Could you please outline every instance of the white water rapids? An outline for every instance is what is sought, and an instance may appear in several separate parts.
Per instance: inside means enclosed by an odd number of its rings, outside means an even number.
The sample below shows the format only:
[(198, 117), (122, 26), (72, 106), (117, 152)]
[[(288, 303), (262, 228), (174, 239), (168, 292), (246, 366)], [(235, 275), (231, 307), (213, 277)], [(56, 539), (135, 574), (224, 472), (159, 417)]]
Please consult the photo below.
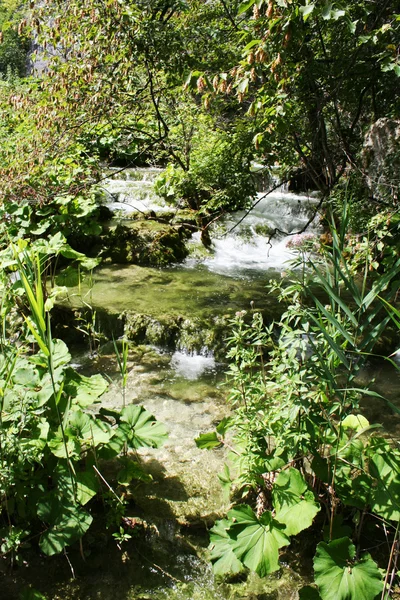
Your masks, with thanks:
[[(201, 265), (212, 272), (233, 277), (246, 275), (251, 277), (269, 270), (282, 271), (295, 256), (290, 244), (301, 243), (302, 238), (309, 237), (318, 231), (318, 217), (309, 225), (305, 236), (295, 236), (302, 231), (317, 208), (318, 200), (315, 196), (288, 192), (283, 187), (269, 193), (261, 192), (253, 202), (254, 208), (248, 212), (241, 211), (231, 214), (210, 227), (212, 247), (209, 253), (200, 257), (190, 257), (184, 262), (184, 267), (195, 268)], [(133, 213), (148, 213), (152, 211), (159, 214), (175, 210), (155, 194), (153, 187), (154, 180), (160, 173), (161, 169), (149, 168), (147, 169), (128, 169), (122, 172), (117, 170), (104, 181), (104, 187), (107, 192), (107, 206), (122, 219)], [(200, 246), (200, 231), (192, 236), (191, 246)]]

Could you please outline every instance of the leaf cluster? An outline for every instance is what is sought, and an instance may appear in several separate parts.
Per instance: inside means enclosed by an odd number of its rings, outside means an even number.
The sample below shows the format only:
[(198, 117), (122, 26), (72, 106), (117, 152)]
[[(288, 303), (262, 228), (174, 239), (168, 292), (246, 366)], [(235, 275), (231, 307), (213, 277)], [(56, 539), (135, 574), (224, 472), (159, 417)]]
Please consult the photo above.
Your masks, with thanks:
[[(89, 503), (102, 489), (104, 480), (99, 470), (101, 460), (122, 456), (117, 480), (121, 486), (129, 485), (132, 479), (148, 479), (138, 463), (127, 455), (127, 450), (143, 447), (159, 447), (166, 438), (165, 428), (141, 406), (126, 406), (121, 412), (92, 409), (109, 385), (101, 375), (87, 377), (74, 370), (70, 365), (71, 356), (65, 342), (52, 337), (50, 315), (53, 297), (46, 298), (42, 277), (49, 257), (56, 253), (73, 253), (59, 234), (51, 249), (43, 240), (41, 248), (30, 249), (26, 242), (10, 246), (12, 260), (2, 256), (3, 272), (1, 284), (1, 306), (2, 328), (0, 343), (0, 509), (2, 554), (16, 557), (30, 536), (39, 536), (39, 545), (44, 554), (52, 555), (81, 539), (94, 519)], [(20, 320), (16, 329), (7, 317), (13, 303), (19, 306)], [(4, 268), (13, 268), (16, 276), (12, 278)], [(116, 496), (122, 506), (122, 500)]]
[[(370, 270), (371, 255), (367, 256), (363, 272), (354, 274), (347, 251), (346, 215), (342, 215), (341, 229), (331, 225), (331, 243), (321, 249), (319, 256), (302, 253), (296, 266), (306, 259), (306, 270), (294, 272), (292, 284), (284, 286), (275, 285), (287, 307), (277, 327), (264, 328), (261, 315), (254, 313), (249, 323), (244, 312), (236, 314), (229, 344), (230, 367), (228, 375), (234, 414), (212, 434), (205, 434), (196, 440), (198, 446), (209, 448), (225, 444), (230, 450), (230, 467), (220, 479), (234, 491), (235, 502), (248, 502), (235, 508), (212, 530), (210, 550), (216, 573), (223, 575), (246, 567), (263, 576), (279, 568), (279, 549), (291, 542), (289, 538), (311, 525), (320, 509), (326, 520), (325, 541), (318, 544), (314, 562), (315, 580), (322, 600), (363, 598), (372, 600), (383, 588), (382, 574), (369, 554), (361, 555), (362, 523), (366, 513), (373, 514), (390, 534), (394, 548), (397, 542), (400, 511), (400, 452), (389, 440), (375, 433), (380, 425), (371, 425), (360, 412), (361, 396), (378, 397), (375, 392), (357, 386), (357, 374), (392, 317), (397, 323), (395, 309), (386, 310), (395, 296), (398, 285), (400, 264), (396, 255), (385, 262), (379, 273)], [(354, 529), (342, 522), (354, 516)]]

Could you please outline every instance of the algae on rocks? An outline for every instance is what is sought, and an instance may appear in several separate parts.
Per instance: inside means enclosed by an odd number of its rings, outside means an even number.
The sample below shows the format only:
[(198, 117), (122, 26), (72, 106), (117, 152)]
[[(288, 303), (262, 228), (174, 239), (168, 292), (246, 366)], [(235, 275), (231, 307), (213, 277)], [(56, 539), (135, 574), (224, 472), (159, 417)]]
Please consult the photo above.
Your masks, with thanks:
[(186, 246), (187, 235), (185, 229), (180, 226), (176, 227), (159, 223), (155, 221), (134, 221), (128, 225), (119, 224), (110, 226), (106, 234), (102, 236), (101, 241), (103, 246), (102, 255), (106, 261), (119, 264), (135, 264), (147, 266), (163, 266), (184, 260), (188, 254)]

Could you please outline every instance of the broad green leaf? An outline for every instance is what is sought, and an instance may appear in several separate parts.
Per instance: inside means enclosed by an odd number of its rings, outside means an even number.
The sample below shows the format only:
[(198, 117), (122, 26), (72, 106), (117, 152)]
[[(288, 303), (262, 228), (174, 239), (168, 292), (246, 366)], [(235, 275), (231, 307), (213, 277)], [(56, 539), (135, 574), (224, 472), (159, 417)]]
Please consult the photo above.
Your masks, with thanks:
[(54, 368), (57, 368), (61, 366), (69, 363), (71, 359), (71, 355), (67, 346), (62, 340), (58, 339), (53, 339), (51, 348), (52, 358), (52, 363)]
[(94, 471), (84, 471), (76, 473), (76, 493), (77, 501), (83, 506), (93, 498), (97, 493), (99, 488), (98, 479)]
[(371, 510), (385, 519), (397, 521), (400, 519), (400, 460), (397, 454), (393, 452), (389, 452), (383, 455), (375, 453), (370, 460), (369, 469), (371, 474), (377, 481), (377, 486), (372, 488), (371, 495)]
[(299, 10), (303, 16), (303, 20), (306, 21), (313, 11), (315, 7), (315, 5), (316, 4), (313, 3), (303, 6), (300, 7)]
[(100, 258), (90, 258), (85, 256), (84, 258), (80, 259), (80, 264), (82, 268), (88, 270), (92, 270), (100, 264), (102, 259)]
[(130, 405), (121, 411), (121, 421), (127, 423), (130, 428), (130, 433), (128, 443), (131, 448), (149, 447), (158, 448), (164, 443), (168, 436), (167, 432), (163, 424), (156, 421), (155, 417), (145, 410), (143, 406), (134, 405)]
[(23, 386), (26, 388), (35, 388), (40, 385), (39, 381), (39, 377), (37, 371), (32, 366), (28, 365), (24, 367), (18, 368), (13, 372), (12, 376), (12, 380), (14, 384)]
[(236, 574), (241, 572), (245, 569), (242, 564), (235, 555), (233, 551), (233, 541), (229, 535), (228, 531), (230, 527), (231, 523), (229, 520), (221, 520), (216, 522), (214, 526), (210, 531), (210, 557), (213, 564), (213, 569), (216, 575), (223, 576), (229, 574)]
[(86, 257), (84, 254), (73, 249), (72, 248), (69, 244), (65, 243), (64, 243), (62, 247), (60, 252), (63, 257), (73, 260), (77, 260), (80, 261), (85, 259)]
[(274, 484), (273, 493), (273, 503), (276, 510), (276, 520), (285, 525), (285, 532), (287, 536), (296, 535), (301, 531), (311, 526), (314, 519), (320, 508), (316, 503), (312, 492), (308, 490), (307, 484), (299, 471), (295, 468), (291, 468), (280, 472)]
[(109, 442), (101, 448), (99, 449), (98, 453), (101, 458), (108, 460), (118, 456), (123, 449), (125, 444), (128, 447), (131, 433), (131, 427), (126, 423), (120, 423), (117, 428), (114, 432)]
[(75, 411), (71, 411), (67, 422), (66, 433), (72, 438), (76, 436), (81, 443), (85, 443), (96, 446), (100, 444), (105, 444), (110, 440), (111, 436), (110, 425), (96, 419), (91, 415), (80, 410)]
[(54, 455), (59, 458), (79, 458), (81, 451), (81, 447), (77, 439), (73, 436), (72, 438), (65, 436), (65, 442), (60, 429), (59, 429), (56, 434), (55, 433), (48, 443), (49, 448)]
[(247, 11), (251, 6), (253, 6), (256, 0), (246, 0), (240, 4), (238, 11), (238, 15), (240, 15)]
[(216, 432), (211, 432), (202, 434), (197, 438), (195, 438), (195, 442), (198, 448), (203, 449), (211, 449), (222, 446), (221, 441), (218, 436)]
[(346, 12), (345, 11), (341, 9), (336, 9), (338, 10), (333, 10), (331, 14), (332, 14), (332, 18), (335, 20), (338, 20), (340, 17), (345, 16)]
[(331, 2), (327, 2), (325, 6), (322, 10), (322, 17), (324, 20), (328, 20), (331, 18), (332, 4)]
[(216, 429), (217, 433), (221, 435), (222, 436), (226, 435), (225, 434), (229, 429), (232, 425), (232, 419), (229, 417), (224, 417), (217, 426)]
[(355, 548), (349, 538), (341, 538), (328, 543), (322, 542), (318, 544), (314, 563), (315, 581), (318, 586), (322, 600), (374, 600), (378, 593), (382, 592), (383, 587), (382, 576), (376, 564), (368, 553), (355, 562)]
[(78, 373), (71, 368), (67, 368), (66, 373), (66, 382), (64, 388), (67, 395), (83, 408), (92, 404), (107, 390), (108, 384), (106, 380), (100, 375), (94, 375), (90, 377), (86, 377)]
[(360, 431), (368, 427), (369, 427), (369, 422), (361, 413), (356, 415), (348, 415), (342, 422), (342, 427), (346, 429), (351, 429), (355, 431)]
[(233, 547), (233, 552), (240, 561), (251, 570), (256, 572), (261, 578), (279, 569), (279, 548), (290, 544), (290, 540), (284, 532), (284, 526), (272, 518), (272, 514), (268, 511), (264, 512), (259, 519), (248, 505), (243, 505), (229, 511), (228, 518), (233, 521), (229, 531), (229, 536), (235, 540)]
[(86, 510), (79, 506), (71, 506), (65, 507), (54, 523), (54, 525), (42, 534), (39, 544), (42, 551), (49, 556), (59, 553), (67, 546), (72, 544), (78, 540), (86, 533), (92, 522), (93, 518)]

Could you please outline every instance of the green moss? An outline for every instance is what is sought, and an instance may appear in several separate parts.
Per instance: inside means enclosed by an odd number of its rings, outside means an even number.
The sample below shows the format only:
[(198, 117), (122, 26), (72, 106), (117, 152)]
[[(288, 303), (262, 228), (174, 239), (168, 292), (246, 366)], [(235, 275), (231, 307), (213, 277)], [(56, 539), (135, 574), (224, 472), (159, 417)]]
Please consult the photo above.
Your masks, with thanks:
[(156, 220), (136, 220), (131, 222), (109, 227), (107, 232), (102, 238), (102, 255), (113, 263), (122, 264), (136, 264), (154, 266), (163, 266), (182, 261), (188, 254), (185, 242), (187, 237), (182, 227), (175, 227), (161, 223)]

